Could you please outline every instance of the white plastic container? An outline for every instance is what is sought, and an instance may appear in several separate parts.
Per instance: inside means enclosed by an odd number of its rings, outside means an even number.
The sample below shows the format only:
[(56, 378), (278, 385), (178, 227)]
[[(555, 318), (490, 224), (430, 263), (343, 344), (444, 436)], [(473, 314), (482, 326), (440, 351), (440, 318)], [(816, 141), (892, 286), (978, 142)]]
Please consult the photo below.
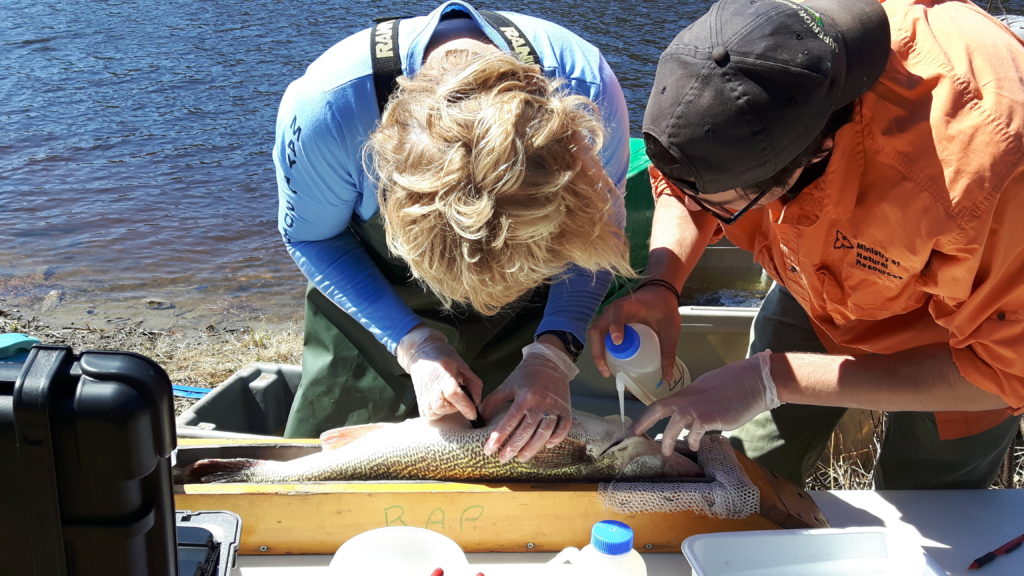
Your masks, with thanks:
[(616, 378), (616, 386), (620, 392), (626, 388), (640, 401), (648, 405), (679, 390), (691, 381), (685, 364), (676, 357), (672, 380), (665, 382), (662, 377), (659, 340), (653, 329), (646, 325), (638, 323), (631, 323), (624, 326), (623, 341), (616, 345), (608, 334), (605, 339), (606, 360), (610, 369)]
[(428, 529), (408, 526), (390, 526), (365, 531), (350, 538), (337, 549), (329, 565), (327, 573), (336, 576), (381, 574), (391, 576), (427, 576), (439, 567), (447, 574), (465, 574), (469, 569), (468, 559), (458, 543), (443, 534)]
[(693, 571), (694, 576), (811, 576), (939, 576), (947, 573), (917, 542), (916, 531), (903, 531), (877, 527), (852, 527), (848, 528), (802, 529), (731, 532), (700, 534), (688, 537), (682, 542), (682, 550)]
[(631, 526), (618, 521), (606, 520), (595, 523), (592, 528), (590, 544), (581, 549), (567, 548), (557, 555), (549, 564), (561, 564), (568, 561), (573, 566), (573, 574), (592, 576), (647, 576), (646, 564), (643, 558), (633, 547), (633, 532)]

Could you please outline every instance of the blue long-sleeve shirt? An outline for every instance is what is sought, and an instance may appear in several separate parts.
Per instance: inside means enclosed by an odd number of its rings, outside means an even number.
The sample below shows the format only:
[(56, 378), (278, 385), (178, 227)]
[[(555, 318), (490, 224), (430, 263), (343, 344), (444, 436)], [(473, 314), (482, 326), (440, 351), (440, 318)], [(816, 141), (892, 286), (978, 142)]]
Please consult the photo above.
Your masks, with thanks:
[[(351, 219), (370, 220), (379, 210), (373, 177), (364, 171), (363, 146), (379, 120), (370, 53), (370, 28), (341, 40), (310, 64), (305, 73), (287, 87), (278, 112), (274, 151), (279, 199), (278, 226), (290, 255), (314, 285), (394, 353), (398, 341), (421, 321), (395, 293), (349, 225)], [(594, 100), (602, 113), (606, 134), (601, 159), (618, 192), (613, 199), (615, 221), (621, 229), (625, 223), (623, 196), (628, 165), (629, 123), (625, 100), (617, 80), (598, 49), (562, 27), (540, 19), (515, 13), (501, 12), (522, 30), (536, 50), (545, 75), (564, 79), (566, 89)], [(549, 330), (568, 330), (585, 342), (585, 331), (611, 280), (609, 272), (594, 274), (574, 266), (565, 277), (552, 285), (537, 333)], [(456, 9), (468, 15), (500, 50), (512, 53), (504, 37), (487, 23), (475, 9), (463, 1), (448, 1), (426, 16), (401, 20), (398, 36), (404, 75), (412, 77), (419, 71), (429, 41), (443, 14)]]

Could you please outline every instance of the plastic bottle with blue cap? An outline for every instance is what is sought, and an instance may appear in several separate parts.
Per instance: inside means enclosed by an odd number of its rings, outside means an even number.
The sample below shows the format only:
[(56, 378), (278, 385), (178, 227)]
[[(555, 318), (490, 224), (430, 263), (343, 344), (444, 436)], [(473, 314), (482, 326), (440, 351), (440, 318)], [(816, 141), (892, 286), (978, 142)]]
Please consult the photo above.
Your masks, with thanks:
[(606, 360), (609, 368), (614, 375), (620, 399), (620, 409), (622, 411), (623, 393), (626, 388), (640, 401), (648, 405), (677, 391), (689, 383), (690, 379), (689, 373), (685, 365), (679, 358), (675, 359), (673, 377), (666, 382), (662, 377), (659, 339), (653, 329), (642, 323), (631, 323), (624, 326), (622, 343), (617, 344), (613, 342), (610, 334), (605, 337)]
[(557, 565), (568, 561), (574, 569), (572, 573), (590, 576), (647, 576), (646, 564), (642, 556), (633, 548), (634, 536), (632, 528), (623, 522), (612, 520), (605, 520), (596, 523), (592, 526), (590, 543), (581, 549), (567, 548), (549, 562)]

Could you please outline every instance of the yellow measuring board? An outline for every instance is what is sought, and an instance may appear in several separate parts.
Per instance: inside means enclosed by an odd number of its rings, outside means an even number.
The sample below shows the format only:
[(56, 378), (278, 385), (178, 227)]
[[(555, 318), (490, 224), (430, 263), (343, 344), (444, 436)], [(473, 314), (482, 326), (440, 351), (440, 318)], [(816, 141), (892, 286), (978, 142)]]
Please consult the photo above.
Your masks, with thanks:
[[(239, 552), (243, 554), (332, 554), (349, 538), (370, 529), (398, 525), (428, 528), (450, 537), (467, 552), (550, 552), (588, 543), (593, 523), (608, 519), (624, 521), (634, 529), (636, 549), (645, 552), (678, 552), (681, 541), (694, 534), (728, 531), (824, 527), (828, 524), (806, 492), (736, 453), (744, 474), (760, 491), (760, 512), (741, 519), (721, 519), (690, 511), (624, 514), (605, 508), (596, 483), (498, 483), (492, 484), (406, 481), (201, 484), (175, 485), (175, 507), (179, 510), (230, 510), (242, 517), (242, 533)], [(261, 445), (265, 454), (295, 449), (318, 450), (317, 445), (308, 440), (283, 440), (268, 447), (265, 441), (179, 439), (179, 452), (194, 451), (188, 458), (223, 457), (202, 455), (204, 447), (220, 449), (229, 443), (237, 447)]]

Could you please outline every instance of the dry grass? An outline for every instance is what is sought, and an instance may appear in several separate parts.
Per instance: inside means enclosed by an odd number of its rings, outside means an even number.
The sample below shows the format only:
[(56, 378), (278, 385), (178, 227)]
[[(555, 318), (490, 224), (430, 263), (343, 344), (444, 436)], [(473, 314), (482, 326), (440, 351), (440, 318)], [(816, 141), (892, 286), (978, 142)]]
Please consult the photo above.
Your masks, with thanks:
[(817, 490), (860, 489), (872, 489), (872, 468), (879, 451), (884, 418), (880, 413), (864, 411), (857, 413), (850, 411), (840, 423), (830, 439), (822, 456), (807, 482), (809, 488)]
[[(872, 489), (872, 469), (879, 452), (884, 426), (884, 415), (877, 413), (868, 413), (866, 434), (864, 430), (856, 430), (844, 437), (842, 423), (827, 445), (824, 454), (807, 480), (807, 488), (812, 490), (865, 489)], [(1015, 439), (1005, 457), (1002, 467), (990, 488), (1024, 488), (1024, 422), (1023, 420)]]
[[(47, 325), (35, 319), (3, 318), (0, 322), (0, 332), (15, 332), (28, 334), (40, 339), (45, 344), (69, 345), (77, 353), (88, 349), (129, 351), (147, 356), (161, 365), (168, 374), (173, 384), (212, 388), (230, 376), (237, 370), (253, 362), (300, 364), (302, 345), (301, 327), (271, 328), (256, 321), (250, 322), (247, 328), (234, 330), (211, 330), (187, 329), (160, 331), (142, 328), (139, 324), (106, 328), (87, 328)], [(191, 399), (175, 397), (175, 411), (178, 415), (195, 401)]]
[(1008, 453), (1004, 461), (1003, 467), (999, 475), (993, 485), (994, 488), (1024, 488), (1024, 422), (1018, 431), (1017, 436)]

